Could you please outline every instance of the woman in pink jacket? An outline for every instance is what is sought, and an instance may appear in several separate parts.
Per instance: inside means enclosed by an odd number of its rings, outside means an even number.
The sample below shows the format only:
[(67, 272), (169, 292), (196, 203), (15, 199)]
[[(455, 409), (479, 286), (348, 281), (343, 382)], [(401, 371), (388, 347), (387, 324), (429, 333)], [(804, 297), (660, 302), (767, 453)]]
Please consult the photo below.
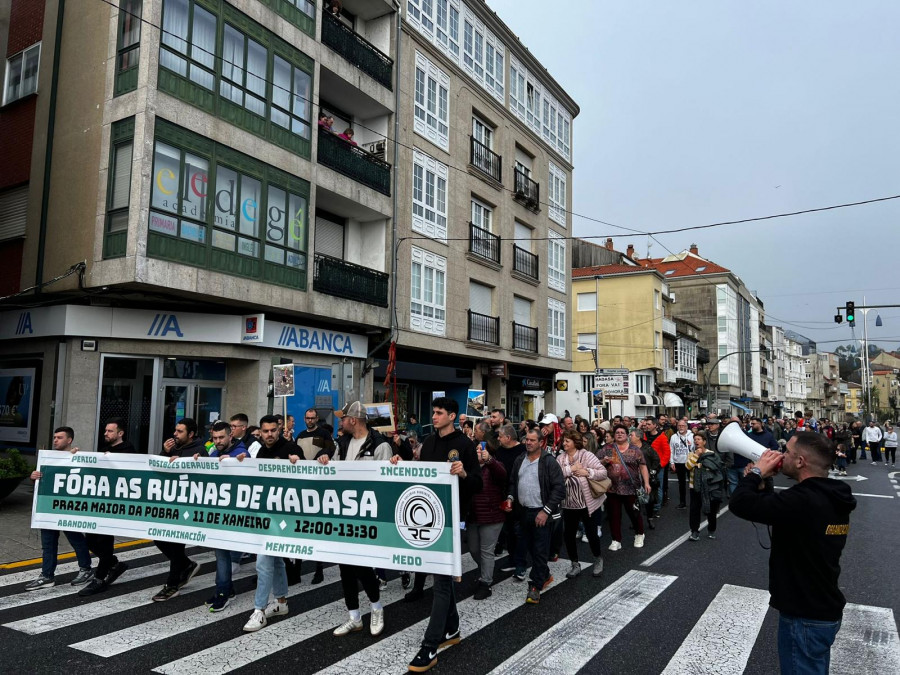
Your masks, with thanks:
[(582, 571), (578, 561), (577, 538), (579, 523), (583, 523), (591, 551), (594, 557), (593, 576), (598, 577), (602, 574), (603, 568), (602, 550), (596, 527), (591, 515), (600, 508), (606, 496), (594, 497), (587, 480), (603, 480), (607, 478), (607, 471), (594, 454), (585, 449), (582, 434), (570, 429), (563, 434), (563, 451), (556, 457), (565, 479), (566, 495), (561, 505), (564, 525), (564, 540), (568, 556), (571, 561), (571, 568), (566, 576), (570, 578), (577, 576)]

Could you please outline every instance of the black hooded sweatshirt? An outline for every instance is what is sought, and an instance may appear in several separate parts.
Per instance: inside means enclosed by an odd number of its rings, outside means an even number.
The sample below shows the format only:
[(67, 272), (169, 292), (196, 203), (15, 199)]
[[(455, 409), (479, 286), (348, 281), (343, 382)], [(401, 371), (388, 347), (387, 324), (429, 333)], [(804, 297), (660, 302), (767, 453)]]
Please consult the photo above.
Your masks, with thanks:
[(427, 437), (423, 443), (420, 452), (420, 461), (447, 462), (454, 460), (461, 461), (467, 477), (459, 480), (459, 512), (461, 522), (465, 522), (473, 495), (481, 492), (483, 486), (482, 475), (474, 445), (460, 430), (454, 430), (445, 436), (434, 433)]
[(811, 620), (840, 621), (846, 601), (838, 585), (840, 570), (840, 557), (847, 540), (850, 513), (857, 507), (849, 485), (836, 480), (820, 477), (808, 478), (780, 493), (758, 491), (762, 478), (752, 473), (741, 480), (730, 501), (729, 508), (737, 517), (772, 526), (772, 539), (769, 563), (770, 606), (787, 615)]

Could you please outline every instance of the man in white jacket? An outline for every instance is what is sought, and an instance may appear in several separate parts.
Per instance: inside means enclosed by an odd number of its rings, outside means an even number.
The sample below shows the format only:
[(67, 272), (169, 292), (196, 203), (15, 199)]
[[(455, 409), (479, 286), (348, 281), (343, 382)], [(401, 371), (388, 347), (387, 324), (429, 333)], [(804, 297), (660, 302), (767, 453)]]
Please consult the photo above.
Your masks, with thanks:
[(881, 463), (881, 452), (880, 447), (883, 436), (882, 430), (876, 424), (874, 420), (870, 420), (867, 427), (862, 431), (862, 442), (868, 446), (871, 452), (872, 464), (876, 465)]

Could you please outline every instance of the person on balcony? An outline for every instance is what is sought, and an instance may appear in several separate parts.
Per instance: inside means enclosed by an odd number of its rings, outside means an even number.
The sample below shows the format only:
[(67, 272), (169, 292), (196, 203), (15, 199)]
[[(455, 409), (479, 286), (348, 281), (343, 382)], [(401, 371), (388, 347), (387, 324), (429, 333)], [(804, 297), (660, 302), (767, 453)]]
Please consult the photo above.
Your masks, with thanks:
[(342, 139), (348, 143), (353, 146), (357, 146), (357, 143), (353, 140), (354, 132), (352, 128), (348, 127), (343, 133), (337, 136)]
[(328, 116), (327, 113), (319, 111), (318, 116), (318, 124), (320, 129), (328, 132), (333, 134), (333, 117)]

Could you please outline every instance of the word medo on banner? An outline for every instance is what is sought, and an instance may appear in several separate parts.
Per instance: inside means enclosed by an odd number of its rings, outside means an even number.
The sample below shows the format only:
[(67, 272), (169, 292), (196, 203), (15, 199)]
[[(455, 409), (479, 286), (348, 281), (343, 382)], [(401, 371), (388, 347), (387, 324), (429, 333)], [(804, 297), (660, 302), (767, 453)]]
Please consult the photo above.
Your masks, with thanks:
[(48, 529), (72, 529), (124, 536), (199, 543), (221, 549), (302, 557), (315, 560), (359, 563), (359, 556), (371, 556), (373, 566), (454, 574), (460, 567), (459, 522), (455, 507), (459, 484), (444, 464), (397, 467), (385, 462), (334, 462), (326, 466), (311, 462), (217, 460), (181, 458), (173, 462), (156, 457), (127, 455), (41, 451), (38, 462), (43, 475), (35, 492), (32, 527)]

